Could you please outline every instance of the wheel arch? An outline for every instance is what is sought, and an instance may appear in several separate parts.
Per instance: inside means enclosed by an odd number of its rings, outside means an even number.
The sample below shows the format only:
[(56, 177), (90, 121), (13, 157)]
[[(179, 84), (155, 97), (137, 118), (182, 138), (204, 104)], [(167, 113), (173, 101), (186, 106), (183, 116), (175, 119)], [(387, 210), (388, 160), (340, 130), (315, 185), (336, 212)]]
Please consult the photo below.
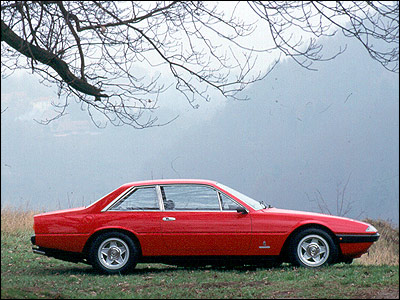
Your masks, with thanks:
[(316, 223), (308, 223), (300, 226), (293, 230), (286, 239), (282, 248), (280, 252), (280, 256), (284, 261), (288, 260), (288, 249), (291, 239), (296, 236), (299, 232), (308, 229), (319, 229), (324, 231), (331, 237), (335, 244), (338, 250), (339, 254), (340, 257), (341, 255), (341, 251), (340, 247), (339, 242), (335, 234), (326, 226)]
[(142, 253), (140, 242), (136, 235), (132, 232), (128, 230), (119, 228), (105, 228), (97, 231), (92, 234), (86, 242), (82, 252), (86, 257), (88, 256), (90, 247), (94, 240), (99, 236), (105, 233), (112, 232), (118, 232), (124, 234), (130, 238), (137, 247), (139, 251), (138, 255), (141, 257)]

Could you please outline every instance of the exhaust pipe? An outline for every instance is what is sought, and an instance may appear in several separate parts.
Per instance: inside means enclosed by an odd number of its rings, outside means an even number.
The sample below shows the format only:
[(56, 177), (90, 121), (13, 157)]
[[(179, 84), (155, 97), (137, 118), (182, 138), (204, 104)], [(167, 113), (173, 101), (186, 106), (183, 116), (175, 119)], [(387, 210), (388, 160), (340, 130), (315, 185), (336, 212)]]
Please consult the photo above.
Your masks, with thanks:
[(46, 255), (46, 253), (45, 252), (35, 248), (32, 248), (33, 253), (42, 255)]

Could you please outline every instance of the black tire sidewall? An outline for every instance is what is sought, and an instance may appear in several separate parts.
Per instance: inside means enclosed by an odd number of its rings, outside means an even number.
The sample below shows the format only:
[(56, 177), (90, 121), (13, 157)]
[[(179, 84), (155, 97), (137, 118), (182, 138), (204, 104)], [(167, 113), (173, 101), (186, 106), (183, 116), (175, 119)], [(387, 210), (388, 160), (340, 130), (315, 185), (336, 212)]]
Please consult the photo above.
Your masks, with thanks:
[[(336, 262), (338, 255), (338, 248), (331, 236), (325, 231), (321, 229), (315, 228), (309, 228), (299, 232), (292, 238), (290, 242), (288, 252), (289, 250), (289, 258), (291, 263), (296, 266), (301, 266), (309, 268), (319, 268)], [(329, 249), (329, 257), (322, 265), (314, 267), (306, 265), (302, 262), (298, 256), (297, 249), (299, 243), (304, 237), (309, 235), (317, 235), (321, 237), (328, 243)]]
[[(137, 262), (138, 257), (138, 253), (137, 248), (135, 244), (130, 237), (123, 233), (119, 232), (108, 232), (100, 235), (94, 239), (90, 248), (89, 253), (89, 260), (93, 267), (97, 270), (103, 273), (112, 274), (125, 273), (135, 267)], [(124, 241), (128, 245), (129, 249), (129, 255), (127, 263), (119, 269), (109, 269), (104, 266), (99, 260), (98, 255), (98, 249), (103, 242), (110, 238), (118, 238)]]

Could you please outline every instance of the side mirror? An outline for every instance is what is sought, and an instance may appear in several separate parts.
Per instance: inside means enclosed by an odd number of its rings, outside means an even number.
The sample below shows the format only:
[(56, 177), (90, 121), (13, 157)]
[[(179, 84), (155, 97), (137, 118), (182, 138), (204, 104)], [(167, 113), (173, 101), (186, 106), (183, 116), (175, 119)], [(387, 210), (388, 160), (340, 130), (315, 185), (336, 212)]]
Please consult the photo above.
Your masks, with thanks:
[(236, 207), (238, 208), (236, 209), (238, 213), (245, 214), (247, 214), (248, 213), (246, 209), (244, 207), (238, 206), (240, 207)]

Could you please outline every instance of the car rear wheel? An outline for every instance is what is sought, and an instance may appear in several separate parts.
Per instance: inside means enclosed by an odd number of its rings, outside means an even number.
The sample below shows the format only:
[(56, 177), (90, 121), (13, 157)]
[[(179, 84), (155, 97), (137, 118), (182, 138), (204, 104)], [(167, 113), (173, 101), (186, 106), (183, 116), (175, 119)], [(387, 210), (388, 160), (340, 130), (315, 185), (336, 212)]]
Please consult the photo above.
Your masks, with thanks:
[(338, 249), (330, 235), (323, 230), (314, 228), (311, 228), (298, 232), (291, 241), (289, 248), (289, 256), (292, 264), (310, 268), (315, 268), (330, 264), (335, 262), (338, 255)]
[(94, 268), (102, 272), (110, 274), (124, 273), (136, 266), (138, 257), (138, 253), (137, 248), (131, 238), (124, 234), (119, 232), (109, 232), (98, 236), (93, 242), (89, 254), (89, 258), (91, 263)]

